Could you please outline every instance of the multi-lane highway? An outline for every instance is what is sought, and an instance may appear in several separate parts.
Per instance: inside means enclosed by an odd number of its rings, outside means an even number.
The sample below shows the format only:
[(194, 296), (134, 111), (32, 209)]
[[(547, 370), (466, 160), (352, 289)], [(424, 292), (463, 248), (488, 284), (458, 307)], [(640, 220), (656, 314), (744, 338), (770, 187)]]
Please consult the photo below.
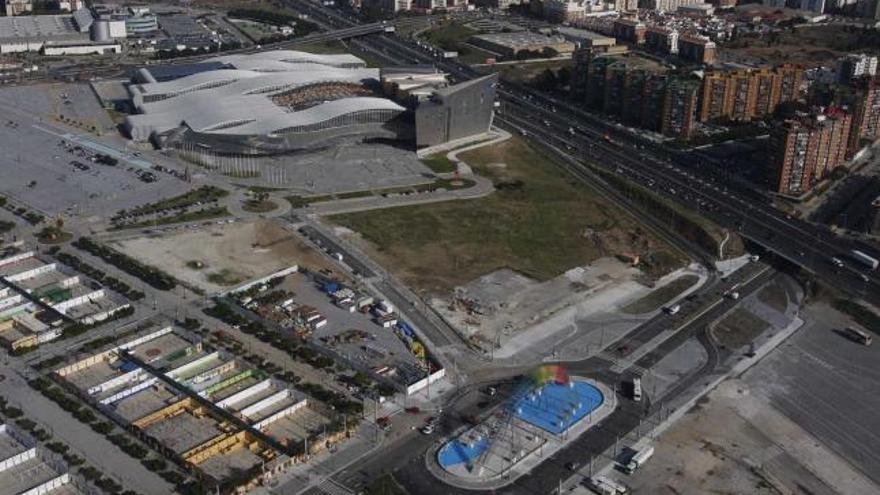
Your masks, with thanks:
[[(734, 175), (718, 169), (705, 156), (669, 149), (634, 132), (581, 110), (577, 106), (519, 85), (503, 83), (498, 92), (502, 106), (497, 124), (515, 132), (525, 131), (524, 136), (552, 149), (568, 161), (574, 160), (583, 168), (595, 167), (637, 182), (659, 195), (690, 209), (696, 210), (713, 221), (814, 274), (826, 283), (854, 297), (860, 297), (874, 304), (880, 304), (880, 275), (847, 260), (842, 268), (830, 262), (832, 256), (845, 258), (852, 248), (880, 257), (880, 249), (838, 236), (825, 227), (789, 216), (775, 207), (771, 196), (761, 192)], [(353, 40), (355, 46), (387, 60), (399, 63), (433, 63), (460, 81), (482, 75), (471, 67), (441, 57), (437, 50), (391, 34), (380, 34)], [(357, 22), (351, 17), (305, 0), (286, 0), (293, 8), (306, 12), (318, 22), (336, 28), (351, 26)]]

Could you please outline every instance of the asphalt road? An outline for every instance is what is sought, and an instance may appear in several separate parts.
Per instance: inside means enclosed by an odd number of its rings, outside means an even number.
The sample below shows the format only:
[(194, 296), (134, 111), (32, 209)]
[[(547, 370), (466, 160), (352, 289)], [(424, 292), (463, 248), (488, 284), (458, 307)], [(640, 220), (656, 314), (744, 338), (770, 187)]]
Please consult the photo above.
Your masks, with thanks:
[[(830, 256), (846, 257), (852, 249), (858, 249), (880, 258), (880, 248), (837, 236), (826, 227), (788, 216), (773, 206), (772, 197), (739, 178), (715, 168), (708, 158), (697, 154), (668, 149), (622, 127), (609, 123), (570, 104), (521, 86), (505, 83), (499, 86), (499, 99), (503, 104), (500, 117), (495, 121), (513, 131), (527, 130), (527, 136), (541, 145), (552, 147), (564, 157), (578, 161), (584, 161), (647, 186), (651, 190), (688, 208), (697, 210), (722, 226), (738, 232), (744, 237), (815, 274), (827, 283), (855, 297), (861, 297), (875, 304), (880, 304), (880, 276), (850, 260), (840, 270), (830, 263)], [(432, 63), (461, 81), (481, 74), (453, 60), (440, 58), (434, 49), (391, 35), (382, 34), (358, 39), (352, 43), (386, 59), (407, 63)], [(305, 0), (287, 0), (288, 4), (331, 26), (342, 27), (355, 24), (349, 17)]]

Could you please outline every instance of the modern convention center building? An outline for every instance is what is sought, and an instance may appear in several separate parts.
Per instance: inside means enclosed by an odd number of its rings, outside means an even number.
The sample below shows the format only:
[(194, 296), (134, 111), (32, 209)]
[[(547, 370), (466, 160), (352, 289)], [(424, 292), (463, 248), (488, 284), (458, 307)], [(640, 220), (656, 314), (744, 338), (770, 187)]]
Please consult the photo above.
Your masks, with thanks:
[[(278, 50), (257, 53), (220, 56), (200, 63), (168, 70), (144, 68), (137, 71), (128, 87), (133, 114), (126, 118), (125, 129), (134, 141), (151, 141), (159, 147), (196, 150), (219, 154), (268, 155), (328, 147), (341, 140), (391, 139), (415, 141), (418, 106), (386, 96), (380, 83), (380, 69), (367, 68), (364, 61), (352, 55), (320, 55), (288, 50)], [(488, 110), (472, 127), (486, 132), (490, 125), (496, 77), (491, 75), (479, 88)], [(449, 100), (448, 94), (456, 87), (447, 84), (444, 76), (435, 89), (438, 101)], [(462, 88), (465, 93), (475, 91), (473, 82)]]

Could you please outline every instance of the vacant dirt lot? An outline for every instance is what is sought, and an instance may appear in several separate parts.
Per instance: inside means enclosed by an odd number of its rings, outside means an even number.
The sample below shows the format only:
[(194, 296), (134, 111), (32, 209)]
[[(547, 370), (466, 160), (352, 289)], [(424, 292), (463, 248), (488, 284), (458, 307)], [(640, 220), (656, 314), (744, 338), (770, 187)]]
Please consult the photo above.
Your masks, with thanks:
[(752, 494), (756, 495), (785, 494), (866, 494), (863, 479), (853, 479), (833, 487), (833, 481), (815, 472), (813, 463), (826, 463), (842, 470), (850, 469), (839, 458), (785, 416), (774, 409), (761, 394), (742, 381), (730, 380), (722, 384), (679, 422), (657, 440), (655, 457), (633, 476), (624, 478), (614, 473), (630, 485), (634, 494), (680, 495), (727, 494)]
[(209, 292), (217, 292), (295, 264), (315, 270), (334, 268), (329, 261), (294, 234), (270, 219), (251, 222), (208, 227), (197, 230), (174, 233), (169, 235), (144, 237), (114, 243), (118, 249), (146, 263), (156, 266), (182, 280), (200, 287)]

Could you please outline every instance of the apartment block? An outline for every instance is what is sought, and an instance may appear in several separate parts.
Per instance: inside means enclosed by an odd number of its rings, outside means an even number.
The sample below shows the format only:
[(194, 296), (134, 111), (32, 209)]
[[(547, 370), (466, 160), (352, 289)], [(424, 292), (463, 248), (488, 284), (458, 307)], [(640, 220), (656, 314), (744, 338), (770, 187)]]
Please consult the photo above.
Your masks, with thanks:
[(863, 77), (851, 81), (852, 94), (848, 98), (852, 115), (852, 127), (849, 138), (848, 147), (848, 155), (853, 155), (860, 149), (862, 140), (875, 140), (880, 138), (880, 88), (875, 77)]
[(678, 39), (679, 41), (679, 34), (677, 29), (660, 26), (651, 26), (646, 28), (645, 37), (645, 48), (656, 53), (667, 54), (677, 54), (679, 51)]
[(846, 158), (847, 140), (852, 120), (851, 116), (842, 110), (835, 108), (822, 113), (800, 114), (775, 126), (771, 134), (770, 144), (773, 158), (770, 179), (775, 191), (783, 195), (798, 196), (810, 191), (814, 185), (824, 178), (837, 167), (843, 164)]
[(707, 72), (704, 77), (701, 98), (699, 117), (700, 122), (723, 119), (746, 121), (772, 114), (780, 103), (796, 100), (799, 96), (803, 71), (800, 67), (786, 64), (775, 68), (740, 68), (716, 70)]
[(709, 65), (714, 64), (716, 60), (716, 44), (707, 37), (689, 34), (678, 37), (678, 53), (681, 58), (698, 63)]
[(645, 39), (646, 27), (644, 23), (636, 19), (619, 19), (613, 22), (612, 33), (615, 38), (620, 41), (638, 44), (644, 43)]
[(619, 117), (624, 122), (673, 137), (686, 139), (692, 136), (695, 121), (700, 86), (698, 82), (670, 76), (666, 68), (649, 60), (632, 56), (603, 56), (586, 59), (575, 68), (580, 77), (576, 79), (583, 86), (584, 101), (588, 107)]

